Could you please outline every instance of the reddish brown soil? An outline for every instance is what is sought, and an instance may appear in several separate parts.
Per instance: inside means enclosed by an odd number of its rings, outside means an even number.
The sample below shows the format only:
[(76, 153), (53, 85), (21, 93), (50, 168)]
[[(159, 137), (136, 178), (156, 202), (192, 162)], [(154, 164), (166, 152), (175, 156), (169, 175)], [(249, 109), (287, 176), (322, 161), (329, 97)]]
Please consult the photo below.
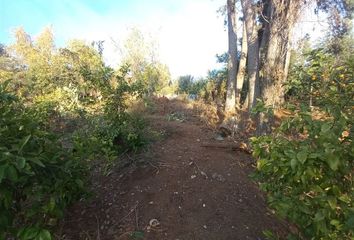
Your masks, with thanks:
[[(215, 133), (203, 126), (199, 119), (189, 110), (184, 109), (183, 103), (174, 101), (173, 103), (169, 102), (149, 117), (152, 126), (155, 130), (164, 132), (165, 137), (152, 145), (144, 153), (131, 157), (145, 163), (138, 167), (130, 167), (123, 170), (115, 170), (108, 176), (95, 177), (93, 185), (94, 196), (90, 200), (76, 204), (68, 213), (66, 218), (58, 232), (58, 239), (78, 240), (82, 239), (115, 240), (131, 239), (172, 240), (189, 240), (198, 239), (202, 240), (265, 239), (262, 230), (271, 230), (282, 239), (288, 233), (288, 228), (285, 223), (276, 218), (266, 207), (265, 198), (256, 185), (248, 176), (252, 169), (252, 158), (248, 154), (226, 148), (220, 148), (202, 147), (203, 143), (221, 143), (214, 139)], [(184, 122), (166, 120), (165, 110), (184, 113), (187, 118)], [(149, 226), (152, 219), (158, 220), (158, 226)]]

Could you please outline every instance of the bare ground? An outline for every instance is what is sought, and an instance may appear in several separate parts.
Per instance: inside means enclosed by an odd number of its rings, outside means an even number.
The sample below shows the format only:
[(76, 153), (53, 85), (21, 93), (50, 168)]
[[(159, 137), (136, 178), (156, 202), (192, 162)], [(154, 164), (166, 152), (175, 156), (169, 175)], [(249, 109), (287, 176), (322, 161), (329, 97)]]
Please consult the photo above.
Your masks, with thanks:
[[(97, 174), (93, 181), (93, 188), (94, 196), (87, 201), (80, 202), (70, 209), (58, 232), (58, 239), (76, 240), (85, 239), (110, 240), (140, 239), (163, 240), (197, 240), (264, 239), (263, 230), (271, 230), (283, 240), (288, 232), (288, 225), (275, 217), (267, 207), (264, 196), (253, 181), (248, 176), (253, 170), (252, 166), (253, 161), (250, 155), (241, 151), (234, 151), (230, 148), (222, 148), (204, 147), (205, 143), (212, 144), (220, 144), (231, 140), (219, 141), (215, 139), (215, 132), (204, 126), (191, 110), (186, 109), (183, 102), (173, 101), (158, 107), (157, 111), (148, 117), (153, 128), (157, 131), (164, 133), (164, 138), (150, 146), (146, 152), (130, 157), (145, 163), (138, 167), (130, 167), (123, 170), (114, 170), (108, 177)], [(172, 112), (178, 113), (186, 118), (183, 122), (173, 119), (168, 120), (165, 115)]]

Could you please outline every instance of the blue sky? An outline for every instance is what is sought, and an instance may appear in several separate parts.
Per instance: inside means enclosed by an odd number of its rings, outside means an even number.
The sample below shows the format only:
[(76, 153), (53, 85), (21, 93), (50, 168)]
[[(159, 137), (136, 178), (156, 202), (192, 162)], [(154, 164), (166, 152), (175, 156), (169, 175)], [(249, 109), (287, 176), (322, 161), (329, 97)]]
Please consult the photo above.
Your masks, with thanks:
[[(0, 43), (10, 44), (12, 40), (11, 31), (20, 26), (24, 27), (25, 31), (35, 38), (43, 28), (49, 25), (53, 28), (57, 46), (63, 46), (70, 39), (82, 39), (90, 42), (94, 40), (105, 40), (104, 59), (113, 67), (119, 64), (122, 45), (131, 27), (137, 27), (150, 36), (159, 43), (160, 60), (168, 65), (173, 77), (186, 74), (191, 74), (195, 76), (205, 76), (208, 70), (219, 66), (215, 63), (215, 54), (225, 52), (227, 48), (227, 34), (223, 25), (223, 17), (217, 15), (217, 9), (224, 4), (226, 0), (98, 0), (0, 0)], [(299, 27), (301, 35), (311, 31), (311, 26), (307, 25)]]
[(46, 26), (50, 25), (53, 29), (57, 45), (62, 47), (69, 40), (75, 38), (89, 41), (96, 40), (105, 40), (105, 47), (104, 56), (106, 61), (115, 67), (119, 62), (119, 46), (124, 40), (130, 27), (138, 27), (144, 32), (150, 34), (159, 42), (161, 61), (169, 65), (171, 72), (174, 77), (185, 74), (191, 74), (197, 76), (205, 75), (208, 69), (216, 67), (215, 54), (224, 52), (227, 48), (227, 38), (223, 23), (223, 18), (216, 13), (217, 9), (224, 4), (223, 0), (129, 0), (0, 0), (0, 8), (2, 13), (0, 17), (0, 42), (7, 44), (12, 42), (11, 31), (15, 28), (21, 26), (34, 38)]
[(99, 16), (105, 16), (115, 14), (115, 20), (119, 21), (132, 19), (141, 20), (154, 10), (159, 10), (163, 9), (172, 14), (182, 6), (181, 1), (165, 0), (151, 0), (149, 1), (137, 0), (55, 0), (0, 0), (1, 14), (1, 20), (0, 25), (1, 29), (0, 36), (0, 41), (8, 41), (9, 37), (9, 32), (13, 27), (22, 26), (29, 32), (38, 32), (44, 25), (51, 24), (60, 28), (66, 26), (61, 26), (62, 21), (66, 19), (83, 21), (92, 14)]

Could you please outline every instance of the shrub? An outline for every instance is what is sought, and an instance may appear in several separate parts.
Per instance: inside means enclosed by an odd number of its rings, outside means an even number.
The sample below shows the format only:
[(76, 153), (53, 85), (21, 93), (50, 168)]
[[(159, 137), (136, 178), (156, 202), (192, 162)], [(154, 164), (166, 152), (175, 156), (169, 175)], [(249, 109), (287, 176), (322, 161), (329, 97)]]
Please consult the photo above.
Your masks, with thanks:
[(48, 229), (58, 218), (62, 217), (65, 207), (73, 201), (81, 197), (84, 190), (84, 184), (85, 168), (80, 159), (71, 152), (66, 151), (62, 148), (57, 136), (42, 129), (34, 117), (13, 95), (6, 92), (6, 83), (0, 85), (0, 167), (0, 238), (15, 236), (20, 239), (52, 239)]
[(354, 85), (348, 80), (353, 78), (353, 73), (347, 69), (353, 69), (353, 61), (348, 61), (342, 66), (337, 66), (331, 73), (332, 79), (328, 76), (316, 90), (319, 94), (316, 99), (317, 107), (316, 114), (309, 106), (301, 105), (300, 109), (289, 105), (289, 109), (292, 113), (290, 118), (282, 122), (281, 126), (271, 135), (251, 139), (255, 157), (258, 159), (255, 177), (261, 184), (261, 188), (267, 192), (269, 204), (280, 216), (285, 217), (297, 224), (303, 234), (300, 238), (304, 237), (312, 239), (353, 239), (354, 235), (354, 176), (353, 111), (353, 99)]

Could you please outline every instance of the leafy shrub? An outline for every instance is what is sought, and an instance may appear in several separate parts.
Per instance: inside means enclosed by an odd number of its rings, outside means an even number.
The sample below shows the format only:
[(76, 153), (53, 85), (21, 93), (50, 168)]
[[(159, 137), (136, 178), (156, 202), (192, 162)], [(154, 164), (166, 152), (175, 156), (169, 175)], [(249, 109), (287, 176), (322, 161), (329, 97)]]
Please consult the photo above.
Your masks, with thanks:
[[(353, 78), (354, 61), (349, 59), (341, 66), (336, 66), (324, 80), (318, 79), (322, 84), (318, 84), (314, 91), (317, 105), (316, 112), (306, 105), (301, 105), (300, 109), (294, 106), (289, 106), (290, 115), (273, 134), (251, 139), (254, 151), (254, 156), (258, 158), (257, 165), (256, 179), (261, 182), (261, 188), (267, 192), (270, 206), (275, 209), (280, 216), (285, 217), (297, 224), (303, 233), (303, 237), (314, 239), (354, 239), (354, 146), (352, 137), (354, 133), (353, 124), (353, 98), (354, 84), (349, 80)], [(315, 61), (315, 68), (309, 69), (315, 72), (318, 66)], [(316, 76), (321, 77), (321, 73)]]
[(129, 68), (122, 67), (116, 77), (117, 82), (114, 87), (110, 86), (105, 86), (103, 90), (103, 108), (100, 114), (95, 114), (91, 116), (87, 116), (88, 122), (86, 128), (76, 131), (74, 139), (74, 147), (75, 151), (80, 152), (88, 158), (91, 159), (98, 155), (102, 158), (111, 161), (116, 158), (117, 154), (127, 151), (136, 150), (145, 144), (145, 128), (146, 124), (143, 118), (138, 113), (128, 112), (128, 102), (136, 101), (141, 98), (144, 91), (144, 87), (141, 82), (129, 83), (126, 77)]
[(128, 113), (128, 108), (127, 101), (136, 101), (137, 98), (141, 98), (145, 90), (143, 84), (138, 81), (130, 84), (126, 79), (126, 74), (129, 69), (121, 68), (121, 75), (117, 76), (118, 84), (116, 88), (111, 88), (109, 91), (109, 95), (106, 97), (105, 114), (104, 118), (105, 124), (99, 131), (100, 135), (106, 139), (112, 146), (116, 146), (120, 150), (135, 150), (144, 144), (143, 132), (145, 124), (143, 119), (139, 116), (135, 116), (134, 114)]
[(55, 224), (56, 220), (61, 217), (66, 206), (82, 195), (84, 188), (85, 167), (77, 156), (70, 152), (65, 151), (55, 135), (42, 129), (36, 120), (22, 104), (12, 95), (5, 90), (6, 84), (0, 84), (0, 91), (0, 207), (0, 238), (16, 236), (20, 239), (51, 239), (48, 227)]

